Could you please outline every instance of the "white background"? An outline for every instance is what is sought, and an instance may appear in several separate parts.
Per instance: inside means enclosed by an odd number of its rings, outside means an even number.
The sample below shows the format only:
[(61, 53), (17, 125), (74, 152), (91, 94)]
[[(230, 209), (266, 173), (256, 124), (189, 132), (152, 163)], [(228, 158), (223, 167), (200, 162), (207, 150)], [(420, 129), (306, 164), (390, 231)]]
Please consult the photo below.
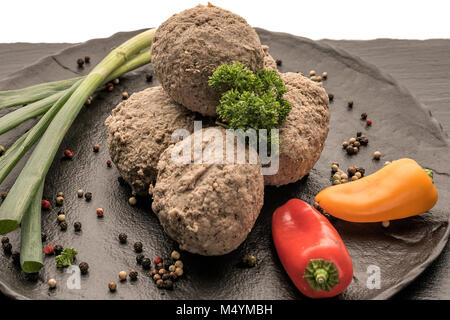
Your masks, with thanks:
[[(216, 0), (212, 3), (241, 15), (252, 25), (274, 31), (282, 31), (314, 39), (364, 39), (387, 38), (417, 39), (438, 38), (450, 38), (450, 0), (429, 0), (425, 1), (409, 0), (380, 0), (376, 1), (352, 0), (312, 0), (306, 1), (268, 0)], [(81, 42), (92, 38), (107, 37), (119, 31), (127, 31), (157, 26), (173, 14), (201, 3), (206, 4), (203, 0), (92, 0), (0, 0), (0, 42)]]

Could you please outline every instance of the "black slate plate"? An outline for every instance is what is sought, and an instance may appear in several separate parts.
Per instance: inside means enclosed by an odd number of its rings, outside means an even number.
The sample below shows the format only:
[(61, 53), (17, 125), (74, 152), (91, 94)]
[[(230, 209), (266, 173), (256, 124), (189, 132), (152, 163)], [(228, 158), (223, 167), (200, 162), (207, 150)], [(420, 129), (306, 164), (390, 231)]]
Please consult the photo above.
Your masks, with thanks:
[[(302, 38), (258, 29), (262, 43), (269, 45), (272, 56), (283, 60), (281, 71), (300, 71), (307, 73), (311, 69), (328, 72), (329, 77), (325, 84), (327, 91), (333, 94), (331, 129), (324, 152), (309, 177), (297, 183), (279, 188), (266, 188), (265, 205), (253, 230), (242, 246), (231, 254), (221, 257), (202, 257), (183, 253), (186, 276), (177, 283), (175, 291), (169, 292), (158, 290), (145, 272), (136, 263), (132, 245), (134, 241), (143, 241), (145, 254), (152, 258), (157, 255), (167, 255), (177, 246), (165, 234), (151, 210), (149, 199), (139, 199), (138, 207), (130, 207), (127, 202), (131, 190), (117, 182), (117, 170), (107, 168), (105, 162), (109, 159), (103, 122), (121, 98), (121, 91), (136, 92), (146, 87), (145, 74), (151, 72), (151, 65), (126, 76), (114, 92), (98, 94), (93, 104), (83, 110), (61, 145), (61, 152), (68, 147), (77, 154), (73, 161), (55, 160), (46, 179), (45, 197), (52, 199), (58, 190), (66, 194), (65, 208), (70, 226), (76, 221), (83, 222), (83, 231), (77, 235), (71, 226), (65, 233), (56, 228), (56, 208), (43, 214), (43, 228), (54, 243), (77, 248), (80, 252), (76, 262), (87, 261), (91, 267), (89, 275), (81, 277), (81, 289), (69, 289), (65, 283), (71, 275), (56, 269), (54, 258), (45, 258), (45, 266), (36, 280), (30, 279), (12, 264), (11, 258), (0, 255), (0, 290), (14, 298), (47, 299), (302, 299), (303, 297), (291, 283), (280, 265), (271, 241), (270, 221), (273, 210), (291, 197), (298, 197), (310, 202), (318, 191), (329, 184), (330, 163), (338, 160), (343, 168), (352, 165), (364, 166), (369, 174), (381, 167), (384, 161), (405, 157), (413, 157), (424, 166), (435, 170), (435, 179), (440, 195), (439, 202), (431, 212), (417, 217), (392, 222), (390, 229), (384, 229), (378, 224), (354, 224), (341, 221), (332, 221), (344, 239), (353, 259), (355, 272), (354, 281), (340, 299), (378, 299), (390, 297), (415, 278), (441, 251), (449, 236), (449, 151), (445, 136), (439, 124), (424, 107), (390, 77), (363, 61), (342, 51)], [(0, 90), (18, 88), (44, 81), (66, 78), (87, 73), (109, 50), (138, 32), (116, 34), (111, 38), (94, 40), (74, 46), (14, 74), (0, 83)], [(363, 131), (370, 139), (369, 146), (353, 157), (347, 156), (340, 147), (342, 141), (355, 135), (357, 131)], [(107, 282), (117, 279), (118, 271), (136, 268), (140, 273), (140, 279), (135, 282), (120, 283), (117, 293), (108, 293)], [(240, 269), (235, 266), (242, 256), (249, 253), (255, 254), (259, 260), (258, 266), (252, 269)], [(380, 269), (380, 289), (367, 289), (368, 269), (377, 265)], [(31, 121), (0, 138), (0, 143), (8, 146), (35, 122)], [(89, 204), (75, 195), (78, 188), (93, 192), (93, 199)], [(76, 58), (91, 55), (92, 65), (82, 69), (76, 68)], [(367, 129), (358, 117), (363, 112), (367, 112), (373, 121), (373, 127)], [(0, 188), (5, 191), (10, 187), (20, 167), (15, 169)], [(46, 284), (49, 277), (56, 277), (59, 285), (55, 291), (49, 291)], [(128, 244), (120, 245), (116, 236), (121, 232), (128, 233)], [(381, 162), (372, 161), (371, 156), (375, 150), (381, 150), (384, 156)], [(9, 235), (15, 249), (19, 247), (19, 231)], [(105, 209), (105, 219), (98, 220), (94, 211), (98, 207)], [(91, 152), (94, 143), (102, 145), (99, 153)], [(352, 111), (346, 105), (350, 98), (356, 103)]]

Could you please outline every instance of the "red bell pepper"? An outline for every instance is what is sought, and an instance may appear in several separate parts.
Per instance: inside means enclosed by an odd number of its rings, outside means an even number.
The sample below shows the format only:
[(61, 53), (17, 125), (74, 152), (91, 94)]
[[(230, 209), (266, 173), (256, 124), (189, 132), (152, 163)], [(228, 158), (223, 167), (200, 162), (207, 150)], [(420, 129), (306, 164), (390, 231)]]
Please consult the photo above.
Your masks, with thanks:
[(274, 211), (272, 221), (272, 235), (277, 252), (282, 264), (288, 275), (298, 289), (305, 295), (311, 298), (323, 298), (336, 296), (345, 290), (352, 280), (353, 276), (352, 260), (339, 234), (327, 219), (313, 207), (298, 199), (292, 199)]

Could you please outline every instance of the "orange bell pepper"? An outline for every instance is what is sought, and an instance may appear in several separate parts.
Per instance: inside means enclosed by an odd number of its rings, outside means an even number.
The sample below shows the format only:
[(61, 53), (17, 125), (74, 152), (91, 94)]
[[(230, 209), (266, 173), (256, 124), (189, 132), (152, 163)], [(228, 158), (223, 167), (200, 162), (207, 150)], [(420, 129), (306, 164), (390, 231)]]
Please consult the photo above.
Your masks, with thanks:
[(436, 203), (438, 199), (438, 193), (432, 179), (432, 171), (423, 169), (415, 160), (405, 158), (395, 161), (372, 174), (349, 183), (328, 187), (317, 194), (315, 200), (322, 209), (331, 215), (343, 220), (354, 222), (378, 222), (406, 218), (423, 213), (431, 209)]

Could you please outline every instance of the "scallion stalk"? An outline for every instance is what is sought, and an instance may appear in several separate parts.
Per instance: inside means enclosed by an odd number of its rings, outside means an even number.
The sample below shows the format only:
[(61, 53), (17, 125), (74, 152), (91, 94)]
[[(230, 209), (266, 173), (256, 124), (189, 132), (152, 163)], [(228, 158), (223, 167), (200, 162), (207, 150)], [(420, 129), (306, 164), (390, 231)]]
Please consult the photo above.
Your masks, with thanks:
[(43, 193), (44, 183), (42, 180), (39, 187), (38, 191), (35, 195), (27, 212), (24, 216), (21, 225), (21, 241), (20, 262), (22, 270), (27, 273), (33, 273), (38, 272), (43, 266), (42, 241), (41, 236), (41, 202)]
[(145, 48), (149, 47), (152, 42), (155, 30), (151, 29), (144, 32), (130, 39), (109, 53), (82, 81), (61, 109), (53, 119), (25, 165), (0, 208), (0, 234), (4, 234), (14, 230), (18, 227), (34, 196), (37, 192), (41, 183), (44, 179), (60, 145), (64, 136), (77, 116), (88, 97), (118, 68), (135, 55)]

